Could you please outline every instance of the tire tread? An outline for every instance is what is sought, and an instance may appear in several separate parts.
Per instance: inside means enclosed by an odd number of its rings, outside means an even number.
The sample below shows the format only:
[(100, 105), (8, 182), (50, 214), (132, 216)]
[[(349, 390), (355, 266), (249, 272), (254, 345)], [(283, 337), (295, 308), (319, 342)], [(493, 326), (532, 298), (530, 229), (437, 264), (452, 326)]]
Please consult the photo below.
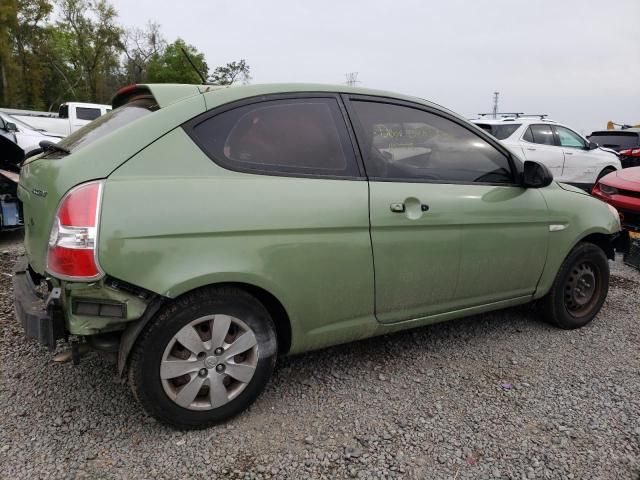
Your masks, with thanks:
[[(268, 327), (275, 333), (275, 327), (269, 313), (262, 303), (246, 291), (236, 287), (220, 286), (213, 286), (198, 289), (188, 293), (164, 305), (144, 329), (136, 341), (131, 353), (127, 374), (128, 383), (135, 398), (141, 405), (147, 414), (169, 425), (182, 429), (197, 429), (206, 428), (227, 420), (215, 418), (195, 424), (187, 422), (181, 422), (167, 416), (158, 403), (153, 401), (143, 392), (142, 371), (142, 364), (145, 358), (145, 347), (151, 338), (155, 336), (158, 330), (165, 328), (167, 322), (181, 311), (197, 303), (211, 301), (212, 298), (223, 300), (240, 301), (247, 303), (269, 322)], [(271, 372), (275, 365), (277, 350), (270, 360), (270, 366)]]
[[(547, 295), (541, 299), (540, 303), (542, 308), (543, 315), (546, 321), (561, 329), (572, 329), (579, 328), (587, 324), (597, 315), (608, 292), (608, 261), (605, 252), (598, 246), (592, 243), (586, 242), (581, 242), (569, 253), (563, 262), (555, 278), (551, 288)], [(595, 312), (584, 321), (575, 322), (569, 321), (566, 315), (563, 315), (564, 311), (561, 305), (564, 305), (564, 301), (562, 289), (559, 285), (578, 258), (591, 254), (600, 255), (604, 261), (606, 267), (606, 280), (600, 306), (595, 311)]]

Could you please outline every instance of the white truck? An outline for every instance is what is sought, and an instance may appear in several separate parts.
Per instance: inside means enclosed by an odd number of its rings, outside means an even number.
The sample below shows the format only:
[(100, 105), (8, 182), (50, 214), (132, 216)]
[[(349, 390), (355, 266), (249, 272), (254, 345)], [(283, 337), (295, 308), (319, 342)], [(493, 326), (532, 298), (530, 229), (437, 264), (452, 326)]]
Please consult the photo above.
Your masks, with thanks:
[(111, 106), (107, 105), (76, 102), (67, 102), (60, 105), (58, 112), (45, 112), (2, 108), (0, 111), (8, 114), (19, 120), (23, 121), (37, 130), (42, 130), (63, 136), (66, 136), (111, 110)]

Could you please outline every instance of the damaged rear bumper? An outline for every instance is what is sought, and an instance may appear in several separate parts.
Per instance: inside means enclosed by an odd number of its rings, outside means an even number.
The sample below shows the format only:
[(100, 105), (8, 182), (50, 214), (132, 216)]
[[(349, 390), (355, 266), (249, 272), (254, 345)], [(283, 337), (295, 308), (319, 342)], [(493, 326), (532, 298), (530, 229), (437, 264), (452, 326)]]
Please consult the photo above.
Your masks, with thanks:
[(51, 350), (55, 349), (56, 341), (66, 337), (64, 314), (61, 307), (60, 294), (60, 288), (53, 288), (47, 298), (37, 290), (33, 272), (30, 270), (27, 257), (20, 257), (15, 265), (13, 278), (14, 300), (14, 307), (16, 319), (22, 326), (26, 336), (37, 340)]

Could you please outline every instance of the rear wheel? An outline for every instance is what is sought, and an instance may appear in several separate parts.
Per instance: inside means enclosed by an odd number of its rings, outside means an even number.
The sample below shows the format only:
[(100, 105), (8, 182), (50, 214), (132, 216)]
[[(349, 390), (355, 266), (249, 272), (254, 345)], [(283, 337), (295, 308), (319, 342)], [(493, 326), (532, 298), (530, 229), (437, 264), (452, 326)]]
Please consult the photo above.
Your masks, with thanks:
[(604, 251), (596, 245), (589, 243), (581, 243), (572, 250), (563, 263), (558, 273), (550, 291), (541, 301), (543, 312), (547, 320), (560, 328), (567, 329), (573, 329), (581, 327), (587, 324), (594, 318), (601, 308), (607, 296), (609, 283), (609, 267), (607, 258)]
[(129, 382), (133, 392), (147, 413), (164, 423), (183, 429), (203, 428), (225, 420), (247, 408), (264, 389), (274, 368), (277, 351), (276, 332), (271, 318), (262, 304), (243, 290), (231, 288), (207, 288), (188, 294), (174, 302), (158, 314), (140, 336), (132, 353), (129, 375)]

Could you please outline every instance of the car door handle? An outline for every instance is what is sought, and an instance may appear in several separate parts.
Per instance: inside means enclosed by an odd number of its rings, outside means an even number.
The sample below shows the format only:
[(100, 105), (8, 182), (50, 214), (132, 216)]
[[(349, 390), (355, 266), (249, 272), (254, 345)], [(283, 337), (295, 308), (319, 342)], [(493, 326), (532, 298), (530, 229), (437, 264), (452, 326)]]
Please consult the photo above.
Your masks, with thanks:
[[(390, 203), (390, 208), (391, 212), (396, 213), (404, 213), (406, 209), (405, 204), (403, 203), (392, 203), (391, 205)], [(429, 209), (429, 205), (425, 204), (420, 204), (420, 208), (422, 212), (427, 212)]]
[(527, 150), (532, 151), (536, 151), (536, 148), (529, 148), (531, 147), (527, 148)]
[(573, 155), (573, 152), (569, 152), (565, 151), (564, 153), (567, 155)]

